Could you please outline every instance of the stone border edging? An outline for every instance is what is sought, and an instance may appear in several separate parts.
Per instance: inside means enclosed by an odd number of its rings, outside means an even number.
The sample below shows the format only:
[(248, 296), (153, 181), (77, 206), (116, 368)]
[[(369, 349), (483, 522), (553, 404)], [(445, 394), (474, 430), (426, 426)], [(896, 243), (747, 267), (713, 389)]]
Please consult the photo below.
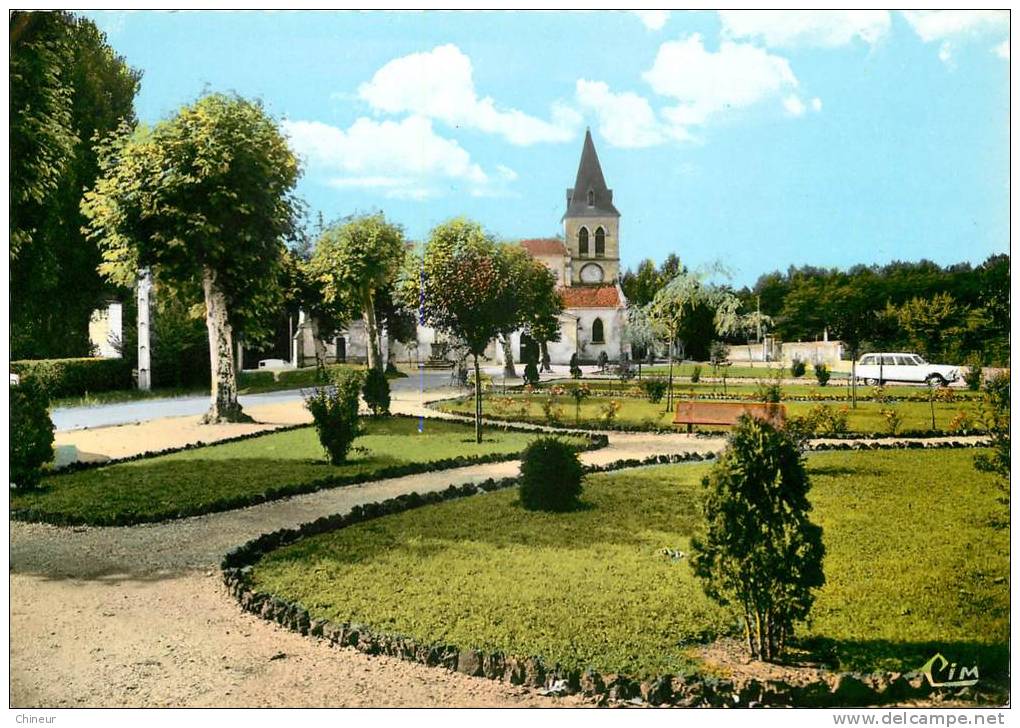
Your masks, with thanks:
[[(276, 486), (260, 493), (246, 494), (183, 508), (171, 516), (155, 518), (126, 514), (116, 517), (89, 519), (32, 508), (12, 509), (8, 516), (13, 520), (63, 526), (119, 527), (162, 522), (252, 506), (288, 497), (316, 492), (322, 490), (417, 474), (442, 471), (467, 466), (510, 461), (520, 457), (519, 451), (475, 456), (462, 455), (429, 462), (394, 465), (369, 473), (361, 473), (344, 476), (331, 476), (295, 483)], [(80, 468), (73, 472), (138, 460), (185, 450), (211, 446), (225, 442), (239, 441), (312, 426), (303, 424), (243, 435), (209, 444), (192, 444), (153, 453), (137, 455)], [(608, 437), (602, 434), (580, 431), (569, 431), (558, 434), (587, 440), (588, 444), (581, 451), (597, 450), (608, 446)], [(534, 434), (534, 428), (508, 426), (499, 429)], [(410, 415), (392, 415), (407, 419), (419, 419)], [(433, 417), (436, 422), (451, 421)]]
[[(244, 611), (304, 635), (321, 638), (333, 646), (348, 646), (370, 655), (386, 655), (432, 667), (443, 667), (463, 674), (534, 687), (548, 687), (564, 694), (580, 693), (599, 702), (633, 700), (654, 705), (693, 707), (752, 707), (759, 705), (810, 707), (864, 706), (928, 697), (939, 692), (919, 672), (862, 674), (843, 671), (805, 683), (753, 678), (731, 679), (698, 675), (682, 677), (666, 674), (642, 681), (623, 675), (564, 669), (560, 664), (549, 665), (537, 656), (522, 657), (462, 648), (452, 645), (421, 642), (407, 636), (375, 632), (367, 626), (312, 618), (305, 606), (265, 593), (252, 590), (250, 569), (269, 552), (311, 536), (320, 535), (380, 517), (517, 485), (518, 478), (489, 479), (476, 485), (470, 483), (424, 494), (415, 492), (352, 508), (348, 513), (326, 516), (305, 524), (259, 536), (227, 552), (220, 563), (224, 585)], [(600, 466), (585, 466), (585, 473), (603, 472), (645, 465), (715, 460), (715, 454), (683, 453), (651, 456), (642, 460), (622, 460)]]

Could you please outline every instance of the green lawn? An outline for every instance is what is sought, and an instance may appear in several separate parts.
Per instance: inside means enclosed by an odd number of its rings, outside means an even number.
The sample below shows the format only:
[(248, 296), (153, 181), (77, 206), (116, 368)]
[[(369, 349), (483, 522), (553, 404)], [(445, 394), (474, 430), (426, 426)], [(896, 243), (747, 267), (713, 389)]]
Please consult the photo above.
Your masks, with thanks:
[[(411, 418), (364, 419), (366, 434), (356, 440), (347, 464), (335, 467), (328, 464), (313, 428), (309, 427), (78, 472), (46, 477), (37, 491), (11, 492), (11, 511), (30, 509), (33, 520), (100, 525), (146, 522), (225, 509), (317, 489), (317, 481), (330, 480), (318, 486), (334, 486), (386, 476), (386, 470), (458, 457), (473, 458), (513, 454), (522, 450), (535, 435), (487, 428), (482, 445), (474, 442), (473, 426), (427, 419), (423, 435), (417, 432), (418, 421)], [(582, 446), (585, 442), (573, 437), (572, 442)]]
[[(848, 426), (850, 432), (870, 434), (887, 432), (886, 420), (880, 412), (885, 409), (896, 410), (903, 419), (899, 430), (932, 430), (930, 409), (928, 402), (904, 402), (884, 403), (859, 401), (857, 408), (848, 410)], [(548, 400), (548, 395), (528, 395), (524, 394), (502, 395), (491, 393), (483, 398), (483, 413), (487, 416), (518, 421), (546, 423), (542, 403)], [(622, 397), (616, 399), (622, 406), (615, 419), (616, 426), (655, 428), (668, 429), (672, 427), (673, 412), (665, 412), (665, 403), (653, 404), (645, 399)], [(559, 423), (571, 426), (604, 427), (603, 410), (613, 398), (594, 396), (581, 401), (580, 420), (575, 420), (575, 402), (569, 395), (555, 397), (555, 406), (560, 409)], [(967, 412), (975, 419), (978, 411), (976, 403), (968, 399), (951, 403), (935, 403), (935, 429), (946, 430), (959, 412)], [(468, 415), (473, 415), (473, 401), (470, 397), (441, 402), (435, 405), (440, 410)], [(803, 415), (821, 404), (837, 409), (850, 404), (803, 402), (785, 402), (789, 415)], [(704, 430), (714, 429), (709, 427), (698, 427)]]
[[(314, 616), (457, 646), (541, 658), (571, 668), (625, 673), (635, 677), (697, 669), (690, 647), (739, 632), (735, 615), (711, 602), (691, 573), (687, 560), (672, 561), (658, 552), (665, 547), (687, 552), (697, 517), (696, 499), (707, 464), (649, 467), (587, 477), (581, 510), (566, 514), (534, 513), (520, 508), (515, 490), (491, 493), (389, 516), (309, 539), (271, 553), (253, 568), (254, 587), (303, 604)], [(992, 478), (972, 469), (974, 450), (822, 452), (808, 457), (815, 520), (824, 527), (826, 587), (819, 591), (810, 626), (799, 626), (799, 640), (840, 670), (917, 669), (936, 651), (961, 664), (979, 664), (983, 678), (1003, 673), (1009, 636), (1009, 532), (994, 525), (1009, 515), (995, 500)]]

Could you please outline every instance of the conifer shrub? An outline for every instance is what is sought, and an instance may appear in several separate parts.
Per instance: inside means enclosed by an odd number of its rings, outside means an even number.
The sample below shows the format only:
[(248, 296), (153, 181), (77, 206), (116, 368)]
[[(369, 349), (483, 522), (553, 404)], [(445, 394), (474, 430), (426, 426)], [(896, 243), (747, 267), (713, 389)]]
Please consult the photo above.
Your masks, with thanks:
[(358, 415), (359, 401), (359, 394), (362, 384), (362, 376), (357, 370), (341, 369), (333, 373), (331, 383), (305, 393), (305, 406), (312, 414), (315, 428), (331, 465), (339, 465), (344, 463), (355, 438), (360, 434)]
[(815, 363), (814, 368), (815, 376), (819, 386), (826, 386), (828, 383), (831, 375), (827, 365), (823, 363)]
[(520, 500), (526, 509), (559, 512), (569, 511), (576, 507), (582, 491), (583, 470), (575, 449), (561, 440), (554, 438), (539, 438), (530, 443), (521, 455)]
[(814, 600), (814, 591), (824, 584), (822, 529), (810, 521), (809, 481), (796, 441), (790, 434), (762, 420), (745, 415), (733, 430), (726, 449), (703, 481), (701, 509), (704, 520), (692, 542), (691, 566), (708, 596), (723, 605), (731, 605), (744, 622), (747, 646), (753, 658), (768, 661), (777, 660), (793, 635), (795, 622), (806, 619)]
[(964, 371), (963, 378), (965, 383), (969, 391), (976, 392), (980, 390), (983, 379), (982, 367), (979, 359), (973, 358)]
[(695, 384), (699, 382), (702, 371), (701, 365), (697, 365), (693, 368), (690, 380), (691, 378), (691, 383), (695, 383)]
[(805, 375), (806, 371), (806, 362), (799, 358), (794, 358), (790, 365), (791, 376), (795, 378), (799, 378)]
[(367, 371), (362, 388), (362, 394), (367, 405), (374, 416), (388, 415), (390, 410), (390, 386), (386, 375), (381, 369), (372, 368)]
[(575, 353), (570, 356), (569, 369), (571, 377), (575, 379), (580, 379), (582, 376), (582, 371), (580, 368), (577, 354)]

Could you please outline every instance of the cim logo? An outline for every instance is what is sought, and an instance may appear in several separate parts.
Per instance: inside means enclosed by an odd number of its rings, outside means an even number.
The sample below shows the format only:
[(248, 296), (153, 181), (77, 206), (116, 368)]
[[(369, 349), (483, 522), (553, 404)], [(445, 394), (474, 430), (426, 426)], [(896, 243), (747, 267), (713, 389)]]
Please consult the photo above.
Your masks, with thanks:
[(979, 676), (978, 667), (960, 667), (958, 670), (955, 662), (951, 663), (941, 654), (937, 653), (920, 669), (932, 687), (962, 687), (973, 686), (978, 682)]

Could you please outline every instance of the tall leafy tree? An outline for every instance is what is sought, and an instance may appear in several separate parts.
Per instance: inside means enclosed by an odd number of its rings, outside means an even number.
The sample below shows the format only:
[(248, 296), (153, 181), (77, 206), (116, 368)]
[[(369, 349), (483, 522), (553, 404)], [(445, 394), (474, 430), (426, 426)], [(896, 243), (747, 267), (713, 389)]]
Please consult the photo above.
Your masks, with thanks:
[[(12, 25), (27, 25), (28, 29), (18, 35), (20, 45), (33, 25), (47, 27), (58, 33), (63, 54), (57, 54), (59, 81), (71, 103), (67, 123), (73, 142), (60, 161), (59, 170), (43, 205), (31, 213), (30, 253), (11, 257), (11, 309), (12, 347), (15, 357), (81, 356), (89, 354), (88, 324), (91, 313), (109, 293), (108, 286), (96, 270), (101, 260), (97, 244), (84, 238), (82, 227), (85, 222), (80, 210), (82, 191), (93, 184), (100, 169), (94, 145), (123, 124), (134, 124), (133, 100), (139, 88), (140, 72), (132, 69), (109, 46), (103, 33), (90, 21), (60, 13), (15, 14)], [(18, 102), (12, 96), (12, 126), (23, 134), (24, 115), (31, 111), (14, 106), (27, 103), (23, 95)], [(24, 180), (14, 175), (28, 174), (26, 158), (12, 157), (12, 191)], [(60, 127), (61, 121), (52, 120), (38, 137), (47, 141)], [(17, 74), (14, 69), (25, 61), (24, 54), (12, 62), (12, 82)], [(24, 202), (17, 210), (25, 211)]]
[(498, 251), (508, 267), (511, 294), (513, 298), (512, 307), (518, 314), (515, 320), (507, 319), (505, 327), (498, 332), (504, 351), (506, 376), (517, 376), (513, 370), (513, 357), (509, 342), (510, 336), (516, 329), (521, 328), (542, 346), (550, 340), (557, 340), (559, 336), (558, 316), (562, 311), (562, 300), (556, 288), (556, 277), (546, 266), (534, 258), (524, 249), (516, 245), (499, 245)]
[(150, 128), (125, 133), (100, 147), (101, 176), (82, 200), (89, 239), (98, 241), (104, 257), (99, 270), (117, 284), (130, 285), (141, 267), (154, 269), (158, 278), (178, 290), (178, 295), (204, 300), (212, 370), (211, 405), (204, 422), (241, 421), (248, 419), (238, 404), (233, 335), (236, 328), (254, 337), (281, 302), (279, 279), (284, 241), (294, 235), (298, 208), (292, 194), (299, 175), (299, 165), (276, 124), (258, 104), (233, 95), (211, 94), (181, 109), (175, 116)]
[(317, 241), (311, 264), (315, 275), (323, 287), (324, 300), (328, 303), (342, 305), (360, 310), (364, 318), (369, 339), (368, 366), (373, 369), (382, 369), (376, 303), (380, 293), (391, 288), (402, 266), (406, 253), (404, 235), (401, 227), (388, 222), (381, 213), (352, 217), (340, 225), (326, 229)]
[(72, 95), (71, 70), (73, 57), (69, 40), (72, 17), (66, 12), (15, 12), (9, 15), (10, 63), (9, 67), (10, 95), (10, 257), (17, 258), (33, 238), (49, 197), (57, 188), (61, 176), (78, 140), (72, 125)]
[(738, 320), (736, 313), (740, 301), (726, 288), (707, 281), (709, 271), (691, 272), (682, 269), (664, 287), (660, 289), (646, 309), (647, 316), (659, 337), (669, 344), (669, 393), (667, 397), (667, 408), (672, 406), (673, 360), (676, 345), (683, 327), (700, 307), (705, 307), (712, 311), (716, 330), (721, 336), (734, 331)]
[(511, 265), (501, 246), (476, 222), (463, 218), (457, 218), (441, 224), (432, 230), (421, 259), (408, 266), (403, 281), (402, 296), (407, 306), (420, 306), (421, 321), (462, 341), (473, 359), (475, 378), (475, 442), (482, 442), (481, 417), (482, 395), (479, 357), (483, 354), (489, 342), (503, 331), (513, 330), (522, 324), (514, 295)]

